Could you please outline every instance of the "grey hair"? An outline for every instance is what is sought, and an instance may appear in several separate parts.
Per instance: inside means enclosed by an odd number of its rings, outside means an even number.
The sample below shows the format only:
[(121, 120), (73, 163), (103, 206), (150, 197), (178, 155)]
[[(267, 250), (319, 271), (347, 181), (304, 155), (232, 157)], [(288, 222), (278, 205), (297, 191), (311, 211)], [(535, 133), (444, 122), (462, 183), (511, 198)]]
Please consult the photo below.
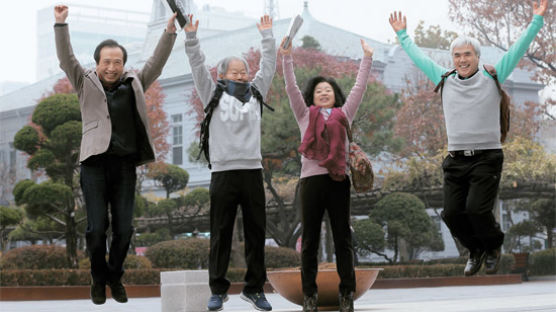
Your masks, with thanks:
[(249, 73), (249, 66), (247, 62), (244, 58), (235, 56), (229, 56), (219, 61), (217, 65), (217, 74), (218, 76), (223, 75), (227, 72), (228, 68), (230, 62), (234, 60), (242, 61), (244, 64), (248, 75)]
[(450, 46), (450, 55), (453, 55), (453, 52), (454, 48), (455, 48), (467, 45), (471, 45), (475, 51), (477, 55), (477, 57), (480, 57), (480, 44), (478, 40), (474, 38), (465, 36), (460, 36), (453, 40)]

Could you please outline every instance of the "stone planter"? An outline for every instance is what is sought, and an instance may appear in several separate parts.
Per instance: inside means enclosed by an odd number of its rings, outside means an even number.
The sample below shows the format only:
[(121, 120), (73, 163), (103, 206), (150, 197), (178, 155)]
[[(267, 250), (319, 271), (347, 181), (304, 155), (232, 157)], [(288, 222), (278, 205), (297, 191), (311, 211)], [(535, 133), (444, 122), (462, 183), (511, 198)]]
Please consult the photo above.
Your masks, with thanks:
[[(267, 271), (267, 278), (274, 289), (283, 297), (291, 302), (299, 305), (303, 305), (303, 296), (301, 280), (301, 273), (299, 269), (284, 269), (286, 270)], [(318, 305), (320, 310), (333, 310), (338, 308), (338, 288), (340, 281), (336, 269), (319, 269), (316, 282), (318, 287)], [(354, 295), (354, 300), (360, 297), (372, 286), (382, 268), (368, 268), (362, 269), (355, 268), (356, 282), (356, 289)]]

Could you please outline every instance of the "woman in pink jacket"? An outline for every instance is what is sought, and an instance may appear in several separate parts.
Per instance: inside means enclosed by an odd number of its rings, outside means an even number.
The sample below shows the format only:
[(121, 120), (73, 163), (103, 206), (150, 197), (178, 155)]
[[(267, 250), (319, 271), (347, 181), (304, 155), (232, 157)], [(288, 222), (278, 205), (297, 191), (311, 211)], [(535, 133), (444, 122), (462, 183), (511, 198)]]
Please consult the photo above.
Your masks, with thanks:
[(293, 69), (293, 61), (291, 53), (291, 44), (284, 50), (282, 41), (280, 51), (283, 57), (283, 68), (287, 94), (293, 111), (301, 132), (302, 142), (299, 149), (302, 155), (302, 165), (300, 181), (300, 191), (302, 211), (302, 285), (304, 296), (303, 311), (317, 311), (317, 291), (316, 278), (318, 267), (317, 257), (322, 219), (325, 209), (329, 215), (334, 241), (337, 264), (337, 270), (341, 280), (339, 287), (339, 297), (340, 311), (353, 311), (353, 293), (355, 289), (354, 256), (350, 226), (350, 180), (346, 172), (347, 167), (348, 143), (345, 125), (352, 123), (365, 91), (372, 62), (373, 49), (362, 39), (361, 44), (364, 54), (354, 86), (346, 99), (337, 83), (331, 78), (319, 76), (310, 79), (303, 93), (297, 85)]

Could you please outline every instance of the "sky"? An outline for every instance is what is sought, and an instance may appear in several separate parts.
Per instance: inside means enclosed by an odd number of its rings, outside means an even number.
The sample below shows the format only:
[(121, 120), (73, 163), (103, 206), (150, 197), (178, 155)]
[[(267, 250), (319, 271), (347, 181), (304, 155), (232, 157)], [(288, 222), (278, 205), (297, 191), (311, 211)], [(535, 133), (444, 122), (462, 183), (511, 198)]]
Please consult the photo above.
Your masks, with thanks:
[[(444, 29), (457, 31), (457, 26), (450, 22), (448, 15), (448, 0), (428, 0), (424, 1), (406, 0), (390, 0), (386, 1), (370, 0), (308, 0), (309, 10), (313, 17), (323, 22), (379, 41), (386, 42), (393, 40), (394, 34), (388, 22), (389, 13), (395, 10), (401, 10), (407, 15), (409, 33), (412, 34), (419, 20), (425, 20), (426, 26), (433, 25), (441, 25)], [(36, 82), (35, 76), (36, 60), (36, 16), (39, 9), (60, 4), (67, 4), (71, 12), (71, 4), (85, 4), (108, 8), (127, 9), (137, 11), (150, 12), (154, 0), (67, 0), (63, 1), (41, 0), (3, 0), (0, 9), (0, 29), (2, 29), (0, 40), (3, 44), (0, 54), (0, 83), (5, 81)], [(233, 12), (241, 12), (245, 15), (256, 17), (261, 16), (264, 11), (264, 0), (193, 0), (199, 8), (206, 4), (221, 7)], [(287, 18), (302, 13), (304, 0), (276, 0), (280, 18)], [(282, 37), (284, 34), (275, 34), (275, 37)]]

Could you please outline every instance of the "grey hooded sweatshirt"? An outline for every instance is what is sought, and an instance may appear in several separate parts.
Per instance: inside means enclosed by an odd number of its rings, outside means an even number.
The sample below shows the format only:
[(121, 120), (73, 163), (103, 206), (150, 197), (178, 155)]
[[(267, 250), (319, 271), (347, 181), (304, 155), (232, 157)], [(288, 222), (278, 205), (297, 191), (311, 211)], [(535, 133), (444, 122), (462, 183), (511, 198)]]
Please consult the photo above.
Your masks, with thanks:
[[(253, 95), (248, 102), (244, 103), (223, 91), (219, 104), (213, 112), (212, 118), (209, 127), (209, 146), (210, 162), (212, 166), (212, 172), (243, 169), (262, 169), (261, 143), (261, 106)], [(208, 105), (214, 94), (216, 83), (212, 78), (208, 69), (205, 65), (205, 57), (200, 48), (199, 40), (194, 31), (186, 34), (185, 48), (190, 64), (195, 87), (204, 107)], [(276, 45), (271, 29), (262, 31), (262, 55), (260, 63), (260, 69), (251, 83), (258, 89), (263, 97), (267, 96), (276, 68)]]

